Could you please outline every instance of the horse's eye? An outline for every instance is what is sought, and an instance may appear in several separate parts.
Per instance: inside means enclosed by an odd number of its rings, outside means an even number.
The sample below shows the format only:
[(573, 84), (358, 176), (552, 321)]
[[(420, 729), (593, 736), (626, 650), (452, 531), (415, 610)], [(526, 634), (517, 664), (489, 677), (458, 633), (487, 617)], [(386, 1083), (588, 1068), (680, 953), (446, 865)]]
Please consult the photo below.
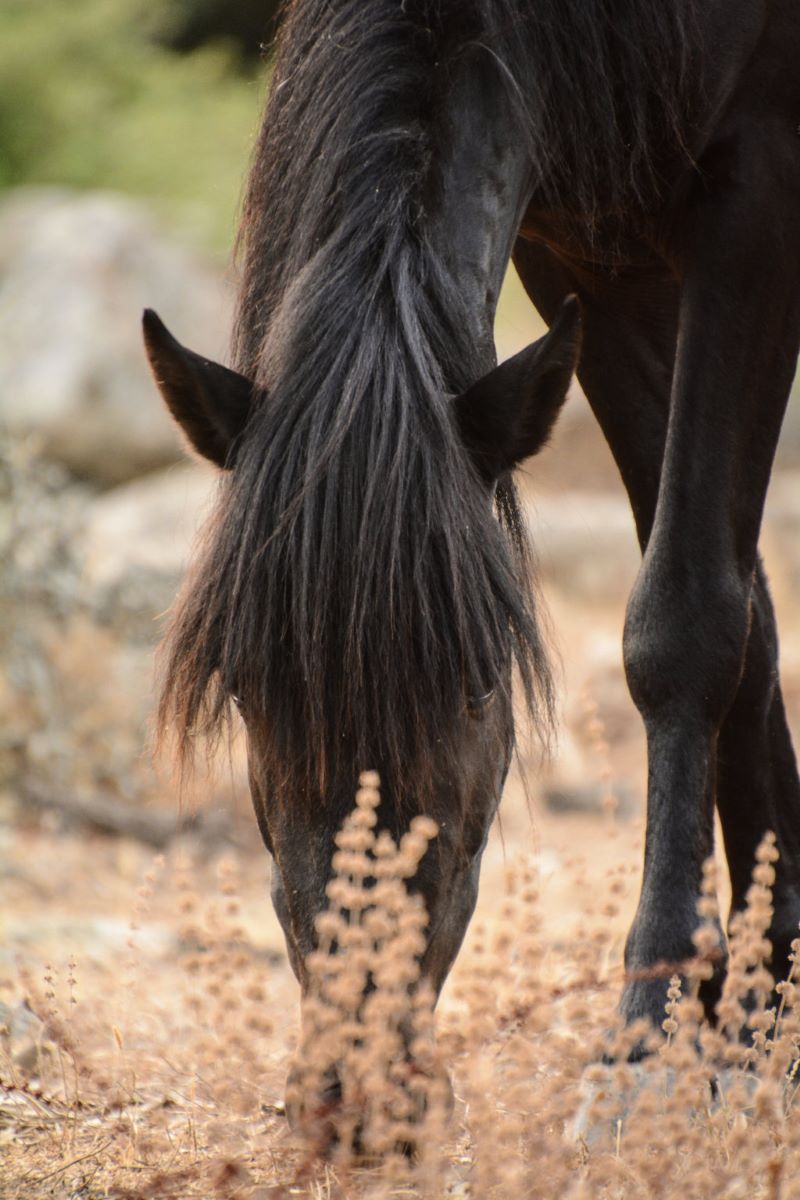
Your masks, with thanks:
[(495, 689), (491, 690), (480, 696), (467, 697), (466, 707), (467, 715), (474, 720), (482, 720), (490, 707), (495, 697)]

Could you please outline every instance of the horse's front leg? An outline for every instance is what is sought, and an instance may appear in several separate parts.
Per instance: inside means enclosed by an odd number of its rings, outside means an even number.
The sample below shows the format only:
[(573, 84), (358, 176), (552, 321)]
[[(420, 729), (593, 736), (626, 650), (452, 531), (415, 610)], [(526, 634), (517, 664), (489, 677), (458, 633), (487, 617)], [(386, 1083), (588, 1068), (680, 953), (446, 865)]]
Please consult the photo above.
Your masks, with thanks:
[(627, 980), (621, 1007), (627, 1020), (643, 1016), (660, 1025), (669, 973), (692, 955), (703, 861), (712, 852), (716, 757), (720, 727), (737, 694), (745, 662), (761, 516), (774, 453), (800, 343), (800, 220), (800, 150), (792, 127), (775, 126), (749, 133), (734, 129), (706, 155), (696, 193), (684, 215), (678, 255), (683, 279), (679, 336), (664, 457), (653, 526), (627, 613), (624, 640), (625, 665), (631, 692), (644, 720), (648, 742), (648, 810), (642, 895), (626, 947)]
[(800, 779), (785, 711), (778, 669), (778, 642), (775, 618), (763, 565), (757, 562), (751, 606), (751, 623), (743, 674), (735, 700), (720, 731), (717, 756), (717, 803), (730, 873), (732, 895), (731, 916), (746, 906), (756, 850), (766, 831), (775, 833), (778, 853), (773, 890), (773, 914), (767, 934), (772, 946), (772, 972), (777, 981), (787, 976), (792, 941), (798, 936), (800, 919)]

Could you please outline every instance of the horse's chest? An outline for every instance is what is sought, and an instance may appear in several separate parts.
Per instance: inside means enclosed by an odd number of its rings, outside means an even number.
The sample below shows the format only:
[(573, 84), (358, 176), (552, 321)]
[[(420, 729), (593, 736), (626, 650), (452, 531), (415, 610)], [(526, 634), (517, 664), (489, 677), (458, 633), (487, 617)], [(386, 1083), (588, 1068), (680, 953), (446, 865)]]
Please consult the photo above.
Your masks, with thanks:
[(610, 275), (632, 272), (649, 272), (663, 267), (663, 259), (648, 236), (641, 222), (615, 216), (611, 214), (597, 222), (591, 228), (579, 214), (553, 211), (536, 205), (535, 199), (527, 210), (520, 227), (519, 235), (524, 239), (544, 243), (579, 276)]

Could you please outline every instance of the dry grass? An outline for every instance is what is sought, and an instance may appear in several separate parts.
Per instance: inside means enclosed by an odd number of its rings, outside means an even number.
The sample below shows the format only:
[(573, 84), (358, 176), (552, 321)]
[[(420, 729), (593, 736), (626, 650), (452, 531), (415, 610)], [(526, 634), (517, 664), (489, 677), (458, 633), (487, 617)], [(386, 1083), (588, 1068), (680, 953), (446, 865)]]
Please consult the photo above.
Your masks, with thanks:
[[(320, 950), (311, 964), (316, 984), (298, 1037), (294, 994), (280, 952), (258, 935), (264, 859), (225, 857), (213, 865), (191, 861), (185, 849), (154, 861), (98, 841), (38, 849), (42, 873), (53, 873), (57, 854), (71, 878), (80, 855), (103, 875), (116, 853), (121, 880), (107, 893), (108, 908), (133, 895), (127, 928), (111, 948), (76, 950), (62, 929), (49, 965), (30, 953), (4, 974), (6, 1026), (0, 1071), (0, 1196), (33, 1200), (44, 1196), (144, 1200), (157, 1197), (341, 1197), (612, 1198), (791, 1200), (800, 1196), (800, 1136), (795, 1085), (800, 1031), (794, 978), (782, 986), (779, 1012), (764, 1010), (769, 988), (767, 929), (775, 850), (768, 839), (760, 850), (748, 907), (733, 937), (731, 970), (716, 1032), (698, 1025), (699, 1007), (693, 994), (713, 946), (714, 885), (710, 866), (697, 961), (686, 997), (674, 980), (665, 1012), (665, 1038), (642, 1067), (597, 1065), (604, 1049), (622, 1054), (639, 1032), (616, 1029), (613, 1008), (620, 980), (616, 921), (627, 887), (617, 865), (607, 873), (602, 895), (577, 863), (561, 865), (580, 911), (573, 935), (564, 940), (548, 931), (537, 859), (527, 856), (505, 864), (502, 892), (474, 928), (442, 1006), (434, 1049), (428, 996), (408, 997), (425, 915), (403, 886), (433, 831), (423, 821), (398, 848), (372, 833), (377, 794), (367, 786), (339, 840), (331, 911), (320, 923)], [(342, 1106), (324, 1113), (307, 1105), (297, 1133), (289, 1132), (281, 1101), (286, 1073), (292, 1058), (299, 1064), (294, 1100), (314, 1095), (332, 1062), (342, 1063)], [(448, 1063), (455, 1079), (456, 1109), (448, 1120), (438, 1063)], [(409, 1077), (400, 1029), (410, 1029), (417, 1070)], [(360, 999), (367, 969), (379, 984), (367, 1004)], [(420, 1149), (414, 1161), (396, 1150), (413, 1138)], [(317, 1153), (323, 1141), (332, 1157), (324, 1162)], [(372, 1158), (354, 1157), (354, 1141)]]
[[(53, 530), (53, 546), (27, 536), (14, 575), (6, 573), (5, 677), (0, 680), (0, 776), (0, 855), (5, 875), (0, 923), (0, 1195), (1, 1200), (142, 1200), (469, 1196), (476, 1200), (718, 1200), (800, 1200), (800, 1136), (796, 1076), (800, 1032), (794, 977), (782, 989), (779, 1011), (766, 1012), (769, 908), (773, 849), (763, 845), (749, 906), (736, 934), (719, 1033), (700, 1028), (692, 988), (703, 969), (702, 960), (685, 997), (674, 986), (664, 1014), (666, 1038), (642, 1067), (598, 1065), (609, 1046), (621, 1054), (634, 1035), (615, 1028), (623, 940), (636, 898), (641, 857), (642, 744), (618, 665), (619, 615), (553, 597), (566, 663), (571, 780), (592, 788), (595, 809), (530, 815), (513, 780), (485, 858), (479, 911), (436, 1013), (436, 1047), (427, 997), (408, 1001), (424, 916), (402, 887), (431, 830), (417, 827), (403, 847), (372, 842), (369, 788), (340, 839), (332, 911), (322, 924), (314, 995), (300, 1031), (298, 995), (268, 898), (267, 858), (248, 808), (237, 813), (239, 846), (219, 855), (211, 845), (184, 840), (159, 859), (138, 843), (77, 832), (52, 813), (31, 815), (16, 800), (17, 781), (31, 775), (63, 789), (103, 788), (139, 804), (173, 804), (141, 754), (147, 697), (127, 650), (81, 611), (70, 547), (71, 516), (58, 479), (50, 491), (24, 492), (30, 527)], [(345, 1061), (342, 1106), (321, 1116), (312, 1104), (294, 1133), (282, 1108), (287, 1074), (297, 1061), (301, 1096), (312, 1096), (332, 1061)], [(711, 867), (698, 946), (701, 960), (713, 951)], [(800, 696), (796, 629), (789, 619), (790, 694)], [(381, 982), (369, 1007), (358, 999), (367, 963)], [(441, 1065), (452, 1072), (456, 1107), (446, 1117)], [(399, 1031), (411, 1027), (416, 1069), (410, 1077)], [(380, 865), (383, 879), (367, 900), (363, 881)], [(414, 1162), (395, 1150), (412, 1138), (420, 1151)], [(334, 938), (348, 954), (325, 953)], [(425, 1101), (426, 1120), (410, 1127)], [(354, 1157), (354, 1143), (374, 1157)]]

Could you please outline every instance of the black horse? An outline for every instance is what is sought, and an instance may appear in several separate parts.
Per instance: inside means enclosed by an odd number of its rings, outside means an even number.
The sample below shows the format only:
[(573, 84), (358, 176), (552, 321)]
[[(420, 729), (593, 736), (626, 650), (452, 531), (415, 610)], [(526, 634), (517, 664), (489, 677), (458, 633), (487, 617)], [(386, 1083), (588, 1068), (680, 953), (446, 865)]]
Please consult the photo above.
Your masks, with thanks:
[[(714, 805), (721, 817), (736, 910), (743, 905), (757, 842), (773, 828), (779, 848), (771, 937), (780, 974), (800, 919), (800, 786), (778, 679), (775, 619), (757, 549), (762, 508), (800, 341), (800, 26), (795, 0), (294, 0), (285, 11), (270, 98), (247, 191), (240, 240), (243, 270), (232, 371), (183, 350), (151, 312), (144, 320), (148, 354), (164, 398), (194, 447), (225, 470), (217, 513), (173, 616), (161, 716), (189, 750), (195, 729), (218, 730), (235, 698), (247, 723), (252, 793), (263, 837), (275, 861), (273, 896), (300, 983), (330, 870), (333, 839), (361, 767), (378, 768), (383, 782), (382, 821), (397, 835), (416, 811), (433, 815), (442, 832), (416, 878), (431, 915), (423, 970), (438, 990), (458, 949), (476, 899), (480, 859), (513, 748), (512, 669), (542, 729), (552, 704), (511, 470), (546, 441), (580, 352), (579, 377), (616, 460), (632, 504), (644, 560), (628, 609), (623, 650), (630, 689), (646, 725), (650, 767), (643, 891), (626, 950), (625, 1018), (662, 1019), (667, 973), (692, 956), (702, 864), (712, 850)], [(497, 295), (510, 255), (550, 331), (544, 339), (497, 368), (492, 333)], [(705, 994), (710, 1007), (724, 962)]]

